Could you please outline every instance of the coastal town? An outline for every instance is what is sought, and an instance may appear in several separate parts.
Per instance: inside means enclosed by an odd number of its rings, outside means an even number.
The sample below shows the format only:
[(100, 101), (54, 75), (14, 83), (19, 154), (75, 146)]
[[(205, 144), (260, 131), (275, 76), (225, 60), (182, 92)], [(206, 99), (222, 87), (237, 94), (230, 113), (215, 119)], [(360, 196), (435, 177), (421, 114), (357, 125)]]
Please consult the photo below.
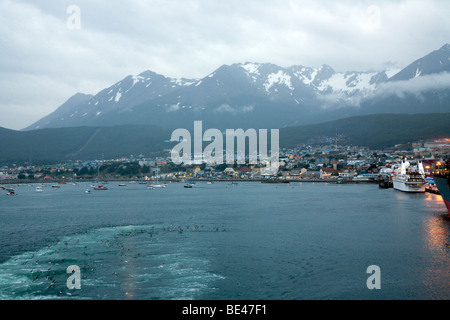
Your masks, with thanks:
[(383, 168), (390, 168), (404, 159), (421, 160), (427, 173), (431, 173), (450, 153), (450, 139), (438, 139), (440, 140), (421, 141), (379, 150), (373, 150), (366, 147), (343, 145), (335, 143), (316, 145), (300, 145), (292, 149), (280, 149), (279, 170), (275, 175), (265, 175), (259, 165), (235, 165), (220, 164), (215, 166), (206, 164), (194, 165), (176, 165), (171, 162), (170, 153), (165, 156), (149, 159), (142, 155), (124, 157), (119, 159), (108, 159), (84, 161), (78, 160), (68, 161), (59, 164), (43, 165), (34, 165), (30, 163), (2, 165), (0, 169), (0, 184), (27, 182), (96, 181), (150, 181), (156, 179), (171, 181), (184, 180), (238, 180), (283, 182), (298, 181), (321, 181), (376, 182), (382, 173)]

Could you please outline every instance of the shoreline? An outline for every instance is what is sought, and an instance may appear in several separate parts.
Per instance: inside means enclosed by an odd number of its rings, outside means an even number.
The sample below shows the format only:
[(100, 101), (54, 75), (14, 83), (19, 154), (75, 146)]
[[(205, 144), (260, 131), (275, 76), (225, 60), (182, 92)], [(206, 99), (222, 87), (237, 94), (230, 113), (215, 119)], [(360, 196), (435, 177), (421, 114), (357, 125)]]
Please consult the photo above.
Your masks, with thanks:
[[(343, 180), (312, 179), (302, 180), (298, 179), (269, 181), (264, 179), (211, 179), (193, 178), (191, 179), (159, 179), (160, 182), (180, 183), (197, 182), (259, 182), (265, 184), (279, 184), (302, 183), (324, 183), (347, 184), (378, 184), (378, 180), (365, 181)], [(122, 183), (126, 182), (131, 183), (138, 183), (142, 182), (151, 183), (157, 180), (121, 179), (83, 179), (71, 181), (66, 181), (65, 179), (37, 180), (22, 180), (14, 179), (12, 180), (0, 180), (0, 185), (9, 185), (32, 184), (57, 184), (88, 183), (92, 183), (101, 182), (106, 183), (117, 182)]]

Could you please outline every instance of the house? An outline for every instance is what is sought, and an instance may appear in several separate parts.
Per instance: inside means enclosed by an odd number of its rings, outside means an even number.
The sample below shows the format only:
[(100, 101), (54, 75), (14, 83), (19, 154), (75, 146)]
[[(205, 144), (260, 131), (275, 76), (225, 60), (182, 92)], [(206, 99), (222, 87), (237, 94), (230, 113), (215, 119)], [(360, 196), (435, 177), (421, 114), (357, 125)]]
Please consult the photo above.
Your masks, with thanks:
[(340, 172), (339, 175), (339, 177), (344, 178), (352, 178), (354, 177), (356, 172), (354, 171), (345, 170), (344, 172)]
[(291, 169), (293, 170), (289, 171), (289, 177), (291, 180), (300, 179), (302, 174), (308, 171), (304, 168), (301, 169), (297, 168), (295, 169)]
[(329, 179), (334, 175), (338, 175), (338, 171), (333, 168), (322, 168), (320, 171), (320, 179)]
[(227, 167), (223, 172), (227, 174), (233, 175), (235, 172), (236, 171), (232, 168), (231, 167)]
[(304, 171), (300, 176), (301, 179), (309, 180), (316, 179), (320, 178), (320, 172), (314, 171)]
[(238, 174), (242, 176), (247, 176), (251, 174), (252, 172), (252, 170), (246, 167), (243, 167), (238, 169)]

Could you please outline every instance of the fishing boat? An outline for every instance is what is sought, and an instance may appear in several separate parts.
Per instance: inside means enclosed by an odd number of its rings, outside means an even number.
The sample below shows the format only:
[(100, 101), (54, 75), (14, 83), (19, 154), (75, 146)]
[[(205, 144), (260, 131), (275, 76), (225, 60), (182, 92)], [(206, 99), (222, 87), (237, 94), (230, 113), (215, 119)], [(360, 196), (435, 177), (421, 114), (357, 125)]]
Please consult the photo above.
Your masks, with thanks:
[(444, 168), (440, 168), (440, 163), (438, 163), (438, 167), (437, 169), (433, 174), (434, 181), (439, 192), (443, 199), (448, 211), (448, 215), (450, 216), (450, 157), (446, 162), (444, 166)]
[(392, 176), (386, 175), (379, 175), (378, 180), (378, 184), (380, 188), (385, 189), (393, 188), (393, 185)]
[(425, 188), (427, 184), (425, 177), (425, 173), (422, 162), (419, 161), (414, 167), (409, 161), (405, 160), (406, 161), (402, 161), (400, 169), (396, 171), (393, 177), (393, 188), (396, 190), (409, 193), (425, 193)]

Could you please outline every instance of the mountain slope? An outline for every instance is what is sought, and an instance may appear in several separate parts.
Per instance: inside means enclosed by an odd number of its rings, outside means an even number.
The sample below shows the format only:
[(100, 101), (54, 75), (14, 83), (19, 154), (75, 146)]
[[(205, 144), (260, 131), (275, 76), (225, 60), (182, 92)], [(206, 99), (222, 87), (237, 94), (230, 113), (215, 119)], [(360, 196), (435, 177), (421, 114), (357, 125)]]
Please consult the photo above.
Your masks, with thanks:
[(69, 99), (56, 110), (47, 116), (38, 121), (31, 126), (25, 129), (26, 130), (38, 129), (47, 127), (49, 123), (50, 123), (56, 119), (64, 119), (68, 115), (77, 113), (81, 105), (82, 105), (91, 99), (94, 96), (80, 93), (77, 93)]
[(403, 81), (413, 79), (417, 77), (427, 75), (450, 71), (450, 44), (446, 44), (438, 50), (434, 51), (426, 56), (422, 58), (415, 61), (397, 74), (388, 80), (390, 81)]

